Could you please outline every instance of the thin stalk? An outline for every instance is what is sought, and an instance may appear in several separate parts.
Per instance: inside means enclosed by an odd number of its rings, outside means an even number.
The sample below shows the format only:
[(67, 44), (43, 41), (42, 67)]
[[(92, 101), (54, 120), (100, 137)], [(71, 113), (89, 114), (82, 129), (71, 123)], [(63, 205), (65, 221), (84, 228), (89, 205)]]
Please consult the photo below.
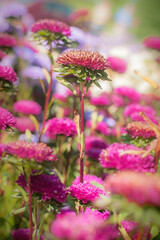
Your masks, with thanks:
[(29, 214), (30, 228), (30, 235), (29, 240), (32, 240), (33, 230), (33, 226), (32, 211), (32, 201), (31, 186), (31, 179), (29, 175), (28, 180), (28, 190), (29, 204)]
[(83, 84), (80, 84), (80, 182), (83, 183), (84, 167), (84, 160), (85, 148), (85, 144), (84, 127), (84, 97), (83, 88)]
[(157, 171), (159, 158), (160, 154), (160, 138), (159, 136), (158, 140), (155, 152), (154, 161), (154, 165), (155, 163), (154, 167), (155, 171)]
[(120, 225), (119, 230), (124, 239), (125, 240), (132, 240), (123, 226), (121, 226)]
[[(49, 101), (51, 91), (52, 87), (53, 77), (52, 78), (53, 69), (52, 71), (53, 65), (52, 67), (53, 59), (51, 59), (51, 63), (50, 74), (50, 82), (48, 88), (48, 89), (45, 100), (44, 113), (43, 119), (42, 126), (39, 137), (39, 142), (41, 141), (41, 137), (43, 133), (45, 124), (47, 117), (47, 113)], [(49, 54), (50, 58), (53, 58), (51, 57), (52, 51), (52, 47), (50, 43), (50, 47)]]
[(69, 150), (68, 148), (69, 152), (67, 157), (67, 161), (65, 169), (64, 178), (64, 184), (66, 184), (68, 172), (69, 167), (71, 160), (72, 146), (73, 139), (71, 137), (69, 140)]
[(35, 240), (39, 239), (37, 237), (37, 235), (40, 221), (41, 205), (41, 202), (37, 202), (36, 205), (37, 203), (37, 207), (36, 216), (37, 214), (36, 219), (36, 227)]

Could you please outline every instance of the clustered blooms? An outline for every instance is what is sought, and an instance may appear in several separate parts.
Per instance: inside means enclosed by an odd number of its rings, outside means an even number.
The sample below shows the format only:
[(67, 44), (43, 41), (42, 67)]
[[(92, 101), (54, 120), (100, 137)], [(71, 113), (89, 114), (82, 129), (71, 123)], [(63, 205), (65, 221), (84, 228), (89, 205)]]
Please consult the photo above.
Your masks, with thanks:
[(74, 213), (69, 213), (65, 215), (60, 218), (55, 218), (57, 219), (53, 221), (51, 225), (51, 231), (58, 239), (63, 240), (67, 240), (65, 239), (72, 240), (98, 240), (96, 239), (103, 240), (113, 240), (118, 238), (119, 234), (116, 226), (105, 224), (104, 223), (103, 217), (91, 210), (92, 211), (86, 211), (77, 215)]
[(46, 123), (47, 128), (46, 133), (47, 136), (51, 138), (55, 138), (57, 134), (58, 135), (64, 135), (68, 137), (70, 136), (74, 137), (77, 133), (76, 126), (75, 122), (71, 119), (67, 118), (55, 118), (48, 120)]
[(43, 143), (32, 143), (24, 141), (18, 141), (16, 142), (8, 143), (6, 146), (6, 153), (17, 156), (18, 158), (29, 159), (33, 159), (40, 163), (41, 163), (44, 161), (56, 161), (57, 159), (56, 154), (53, 154), (53, 149), (52, 149), (45, 144)]
[(29, 229), (25, 229), (21, 228), (23, 229), (13, 230), (11, 234), (13, 239), (14, 240), (23, 240), (21, 239), (25, 240), (29, 240), (30, 232), (30, 230)]
[(36, 32), (38, 32), (42, 30), (46, 30), (53, 33), (59, 33), (66, 36), (70, 36), (71, 35), (71, 31), (68, 25), (62, 22), (51, 19), (42, 19), (44, 20), (40, 20), (34, 23), (31, 29), (31, 31), (35, 33)]
[(15, 127), (16, 125), (16, 120), (14, 116), (7, 110), (1, 107), (0, 108), (0, 131), (1, 129), (4, 130), (8, 127)]
[(16, 128), (21, 132), (25, 132), (26, 130), (27, 129), (31, 131), (32, 132), (36, 131), (36, 128), (34, 124), (30, 118), (28, 117), (16, 117)]
[[(95, 130), (105, 135), (110, 135), (111, 133), (111, 129), (107, 127), (109, 126), (103, 121), (100, 122), (98, 121), (94, 130)], [(92, 127), (91, 122), (89, 119), (86, 123), (86, 127), (91, 128)]]
[[(102, 179), (94, 175), (89, 175), (87, 174), (83, 176), (83, 182), (85, 183), (89, 183), (96, 182), (102, 185), (103, 185), (103, 183)], [(76, 184), (80, 183), (80, 176), (76, 177), (72, 184)]]
[(80, 200), (85, 204), (90, 201), (92, 202), (101, 197), (100, 196), (100, 195), (104, 195), (108, 197), (108, 195), (105, 191), (100, 188), (95, 186), (88, 182), (84, 183), (78, 183), (74, 184), (74, 182), (68, 189), (70, 193), (70, 195), (74, 197), (79, 200)]
[(6, 48), (11, 47), (17, 46), (16, 45), (16, 41), (14, 37), (10, 35), (5, 33), (1, 33), (0, 36), (0, 47), (8, 47)]
[(127, 63), (122, 59), (115, 57), (111, 57), (111, 56), (107, 58), (107, 60), (110, 64), (110, 68), (115, 71), (119, 73), (124, 73), (127, 69)]
[[(66, 200), (68, 193), (65, 186), (59, 179), (55, 174), (51, 175), (43, 174), (39, 174), (41, 175), (31, 175), (31, 192), (34, 193), (40, 193), (43, 201), (45, 201), (48, 199), (54, 199), (59, 202), (61, 203), (66, 201)], [(18, 178), (17, 182), (19, 186), (24, 187), (27, 192), (28, 190), (27, 184), (23, 174), (21, 174)]]
[(12, 83), (16, 81), (17, 81), (17, 76), (14, 70), (10, 67), (4, 66), (0, 66), (0, 81), (6, 81)]
[(125, 171), (125, 172), (121, 171), (121, 172), (116, 173), (109, 176), (105, 182), (105, 188), (113, 194), (119, 194), (125, 196), (128, 200), (132, 202), (136, 202), (141, 205), (149, 204), (153, 205), (160, 206), (160, 176), (155, 174), (153, 175), (146, 175), (143, 173), (133, 172), (129, 171)]
[[(102, 151), (99, 158), (100, 164), (105, 168), (114, 168), (119, 170), (128, 169), (133, 169), (134, 171), (147, 172), (154, 172), (154, 160), (153, 156), (149, 155), (146, 157), (142, 158), (141, 154), (140, 156), (140, 151), (144, 150), (143, 149), (133, 146), (135, 145), (130, 144), (112, 143), (107, 149), (103, 150)], [(139, 154), (134, 153), (134, 151), (139, 151)], [(126, 153), (124, 152), (127, 151)]]
[(128, 87), (122, 86), (124, 87), (119, 87), (114, 89), (114, 93), (122, 96), (125, 97), (133, 103), (133, 102), (137, 102), (137, 103), (139, 102), (141, 98), (141, 94), (138, 93), (134, 88)]
[(92, 69), (93, 71), (98, 70), (104, 70), (108, 68), (109, 66), (108, 62), (107, 61), (102, 55), (97, 52), (93, 52), (88, 50), (71, 50), (63, 53), (58, 57), (57, 62), (58, 63), (62, 65), (69, 66), (82, 66), (89, 69)]
[(143, 43), (144, 43), (144, 45), (148, 48), (159, 50), (160, 50), (160, 37), (156, 36), (151, 36), (147, 38), (146, 38)]
[(103, 96), (93, 97), (91, 98), (90, 101), (91, 104), (97, 106), (108, 106), (109, 104), (109, 100), (107, 96), (105, 96), (101, 95)]
[(37, 115), (41, 113), (42, 112), (42, 108), (41, 107), (37, 102), (30, 100), (19, 100), (21, 101), (17, 101), (14, 105), (13, 107), (15, 112), (17, 112), (29, 115), (30, 114)]
[(132, 122), (127, 125), (126, 129), (129, 135), (132, 135), (130, 136), (134, 138), (136, 137), (140, 137), (147, 138), (156, 137), (156, 135), (154, 131), (153, 130), (150, 125), (144, 122), (138, 121), (140, 122), (136, 121), (134, 122)]

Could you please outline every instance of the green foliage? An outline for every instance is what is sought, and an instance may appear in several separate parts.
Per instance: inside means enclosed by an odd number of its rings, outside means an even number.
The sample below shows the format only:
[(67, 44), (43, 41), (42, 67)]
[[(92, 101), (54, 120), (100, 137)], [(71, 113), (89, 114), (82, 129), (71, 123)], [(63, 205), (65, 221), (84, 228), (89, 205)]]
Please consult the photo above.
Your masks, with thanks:
[(145, 147), (151, 143), (155, 138), (154, 137), (148, 138), (139, 137), (133, 138), (129, 135), (128, 134), (124, 134), (122, 135), (121, 136), (121, 141), (124, 143), (134, 144), (136, 147)]

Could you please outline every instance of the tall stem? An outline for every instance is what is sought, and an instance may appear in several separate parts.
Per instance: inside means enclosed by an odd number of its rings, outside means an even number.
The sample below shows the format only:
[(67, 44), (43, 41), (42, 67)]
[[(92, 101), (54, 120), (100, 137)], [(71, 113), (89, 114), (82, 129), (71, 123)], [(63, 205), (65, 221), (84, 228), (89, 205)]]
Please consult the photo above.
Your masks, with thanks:
[(83, 84), (80, 84), (80, 114), (81, 112), (80, 121), (80, 182), (83, 183), (84, 167), (84, 160), (85, 148), (85, 144), (84, 127), (84, 97), (83, 88)]
[(28, 190), (29, 204), (29, 213), (30, 227), (30, 236), (29, 240), (32, 240), (33, 231), (33, 227), (32, 212), (32, 201), (31, 186), (31, 179), (29, 175), (28, 180)]
[(159, 136), (158, 140), (155, 152), (154, 163), (155, 164), (154, 167), (155, 171), (157, 171), (159, 158), (160, 154), (160, 138)]
[(50, 43), (49, 57), (50, 56), (51, 61), (50, 76), (50, 82), (48, 88), (48, 89), (45, 100), (44, 113), (43, 119), (42, 126), (39, 137), (39, 142), (41, 141), (41, 137), (43, 133), (46, 120), (47, 116), (47, 112), (48, 108), (49, 100), (52, 87), (53, 77), (52, 78), (53, 69), (52, 71), (53, 65), (52, 67), (53, 62), (52, 55), (51, 57), (52, 51), (52, 47)]

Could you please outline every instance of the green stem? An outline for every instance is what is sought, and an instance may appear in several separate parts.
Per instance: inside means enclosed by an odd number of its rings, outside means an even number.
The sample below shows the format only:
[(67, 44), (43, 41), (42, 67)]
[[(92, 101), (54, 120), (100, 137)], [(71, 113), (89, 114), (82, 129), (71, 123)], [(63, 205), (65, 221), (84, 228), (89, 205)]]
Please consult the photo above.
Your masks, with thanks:
[(29, 208), (29, 214), (30, 228), (30, 235), (29, 240), (32, 240), (33, 230), (33, 226), (32, 211), (32, 201), (31, 186), (31, 178), (29, 175), (28, 180), (28, 192), (29, 202), (28, 200)]

